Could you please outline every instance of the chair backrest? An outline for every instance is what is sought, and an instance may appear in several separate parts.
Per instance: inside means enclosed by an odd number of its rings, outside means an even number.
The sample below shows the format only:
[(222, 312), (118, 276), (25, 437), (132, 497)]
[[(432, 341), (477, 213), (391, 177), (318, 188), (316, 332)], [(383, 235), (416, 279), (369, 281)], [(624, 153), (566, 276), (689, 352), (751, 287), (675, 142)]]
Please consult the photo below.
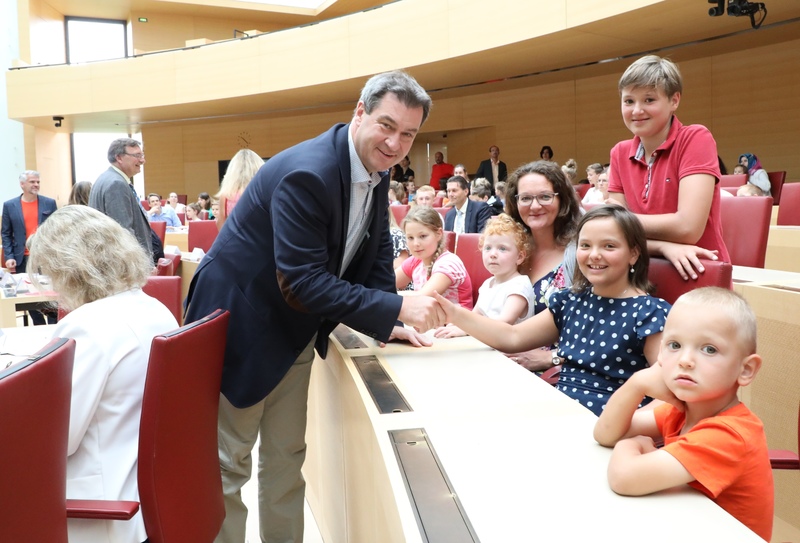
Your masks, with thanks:
[(484, 265), (482, 258), (482, 253), (479, 248), (479, 241), (481, 234), (475, 233), (464, 233), (457, 236), (455, 249), (454, 253), (462, 260), (470, 277), (472, 285), (473, 304), (477, 301), (479, 288), (491, 275)]
[(581, 200), (585, 195), (588, 191), (591, 186), (590, 184), (581, 184), (577, 185), (574, 185), (574, 188), (578, 196), (578, 199)]
[(782, 189), (781, 199), (781, 203), (778, 210), (777, 221), (777, 225), (786, 226), (800, 226), (800, 182), (785, 184)]
[(0, 541), (32, 541), (67, 543), (67, 523), (65, 511), (67, 453), (72, 375), (75, 347), (75, 340), (56, 338), (36, 354), (0, 373), (0, 413), (4, 414), (0, 428), (0, 481), (0, 500), (3, 510), (0, 526)]
[(432, 205), (434, 207), (442, 207), (443, 202), (444, 198), (441, 196), (435, 196), (433, 200)]
[(747, 180), (747, 174), (729, 174), (727, 175), (721, 175), (719, 184), (720, 188), (725, 187), (730, 187), (737, 188), (745, 184)]
[(401, 204), (397, 205), (389, 205), (390, 210), (393, 214), (396, 221), (398, 225), (402, 228), (402, 222), (409, 210), (410, 206), (406, 204)]
[(751, 267), (764, 268), (773, 202), (771, 197), (752, 196), (746, 197), (721, 198), (721, 208), (720, 212), (723, 235), (723, 239), (728, 250), (732, 264)]
[(693, 289), (708, 286), (716, 286), (729, 289), (732, 287), (732, 264), (723, 262), (706, 260), (701, 261), (705, 269), (704, 273), (698, 274), (698, 280), (684, 280), (679, 274), (673, 265), (668, 260), (661, 258), (651, 258), (648, 273), (648, 279), (655, 287), (654, 295), (663, 299), (673, 305), (680, 295)]
[(182, 226), (186, 224), (186, 219), (185, 212), (176, 212), (176, 214)]
[(446, 247), (449, 252), (455, 253), (456, 244), (457, 240), (457, 234), (452, 231), (444, 231)]
[(150, 207), (149, 202), (147, 199), (141, 199), (140, 202), (145, 211), (149, 211)]
[(173, 314), (179, 323), (182, 321), (181, 316), (181, 276), (163, 276), (155, 275), (149, 277), (145, 285), (142, 289), (146, 294), (162, 302)]
[(209, 220), (209, 211), (207, 210), (202, 210), (199, 216), (200, 219), (203, 220)]
[(161, 276), (170, 276), (174, 275), (174, 267), (173, 260), (169, 258), (159, 258), (156, 267), (156, 275)]
[(181, 254), (165, 253), (165, 258), (169, 259), (173, 262), (172, 275), (178, 275), (178, 267), (181, 261)]
[(197, 247), (202, 248), (204, 252), (208, 253), (219, 232), (216, 221), (204, 220), (199, 221), (189, 221), (187, 240), (188, 242), (188, 250), (191, 251)]
[(435, 210), (441, 215), (443, 223), (447, 212), (452, 208), (450, 207), (434, 207)]
[(182, 204), (186, 205), (188, 200), (188, 196), (185, 194), (177, 194), (178, 202)]
[(150, 543), (209, 542), (217, 535), (225, 515), (219, 466), (217, 428), (220, 387), (229, 315), (227, 311), (217, 310), (209, 316), (153, 339), (143, 397), (139, 442), (138, 479), (141, 510)]
[(156, 233), (160, 240), (163, 248), (165, 243), (165, 239), (167, 224), (165, 221), (157, 221), (155, 222), (150, 222), (150, 226), (152, 230)]
[(774, 202), (774, 205), (779, 205), (781, 200), (782, 192), (786, 177), (786, 171), (775, 171), (773, 172), (767, 172), (771, 187), (770, 192)]

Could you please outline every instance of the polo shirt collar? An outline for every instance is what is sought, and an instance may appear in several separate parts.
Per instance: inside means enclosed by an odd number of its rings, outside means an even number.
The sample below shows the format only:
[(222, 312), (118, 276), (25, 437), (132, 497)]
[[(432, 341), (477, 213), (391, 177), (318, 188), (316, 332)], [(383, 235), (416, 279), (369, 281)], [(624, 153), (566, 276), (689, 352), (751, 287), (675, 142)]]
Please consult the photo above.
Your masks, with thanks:
[[(677, 117), (673, 114), (671, 121), (670, 129), (666, 140), (656, 149), (656, 153), (669, 149), (676, 141), (679, 129), (683, 126)], [(640, 138), (636, 136), (633, 143), (634, 143), (633, 147), (636, 151), (630, 158), (640, 161), (644, 160), (645, 148)]]

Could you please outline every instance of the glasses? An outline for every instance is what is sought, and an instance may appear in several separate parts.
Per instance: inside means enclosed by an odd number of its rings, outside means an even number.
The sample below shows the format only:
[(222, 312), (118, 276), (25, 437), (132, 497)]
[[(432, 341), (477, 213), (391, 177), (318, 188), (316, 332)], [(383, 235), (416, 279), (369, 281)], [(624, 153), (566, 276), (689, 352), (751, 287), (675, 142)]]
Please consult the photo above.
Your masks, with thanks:
[(126, 152), (122, 153), (128, 156), (131, 156), (139, 160), (143, 160), (145, 157), (144, 153), (140, 153), (132, 154)]
[(534, 200), (536, 200), (540, 206), (547, 206), (551, 204), (558, 195), (557, 193), (549, 192), (545, 192), (537, 195), (523, 194), (517, 194), (516, 199), (519, 205), (527, 207), (532, 205)]

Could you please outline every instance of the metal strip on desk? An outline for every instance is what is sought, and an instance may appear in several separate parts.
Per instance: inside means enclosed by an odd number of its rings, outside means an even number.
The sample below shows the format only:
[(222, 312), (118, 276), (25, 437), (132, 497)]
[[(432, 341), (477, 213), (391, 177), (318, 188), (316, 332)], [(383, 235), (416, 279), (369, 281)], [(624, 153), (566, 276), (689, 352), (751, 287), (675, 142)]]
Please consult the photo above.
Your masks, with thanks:
[(388, 375), (376, 356), (372, 355), (351, 357), (373, 399), (380, 414), (409, 412), (413, 410), (395, 384)]
[(423, 540), (429, 543), (478, 543), (479, 539), (467, 516), (459, 499), (454, 490), (438, 457), (423, 428), (394, 430), (388, 432), (408, 491)]
[(341, 344), (344, 349), (349, 350), (366, 348), (367, 346), (358, 336), (348, 328), (345, 326), (341, 325), (334, 329), (333, 334), (337, 341)]

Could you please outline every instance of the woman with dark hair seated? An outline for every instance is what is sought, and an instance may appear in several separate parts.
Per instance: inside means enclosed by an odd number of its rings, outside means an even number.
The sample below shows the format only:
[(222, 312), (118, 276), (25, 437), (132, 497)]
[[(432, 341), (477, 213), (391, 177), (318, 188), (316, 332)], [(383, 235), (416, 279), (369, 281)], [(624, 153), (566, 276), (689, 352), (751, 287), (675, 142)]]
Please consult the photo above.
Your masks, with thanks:
[[(147, 295), (141, 290), (152, 270), (152, 260), (129, 231), (107, 216), (88, 206), (74, 205), (60, 208), (31, 236), (29, 269), (50, 277), (53, 290), (59, 293), (58, 305), (70, 312), (54, 327), (53, 336), (76, 339), (70, 420), (67, 468), (67, 498), (138, 501), (137, 469), (139, 425), (146, 372), (153, 337), (177, 328), (178, 324), (170, 311), (160, 302)], [(144, 542), (147, 538), (140, 511), (129, 522), (68, 519), (69, 542), (76, 543)]]

